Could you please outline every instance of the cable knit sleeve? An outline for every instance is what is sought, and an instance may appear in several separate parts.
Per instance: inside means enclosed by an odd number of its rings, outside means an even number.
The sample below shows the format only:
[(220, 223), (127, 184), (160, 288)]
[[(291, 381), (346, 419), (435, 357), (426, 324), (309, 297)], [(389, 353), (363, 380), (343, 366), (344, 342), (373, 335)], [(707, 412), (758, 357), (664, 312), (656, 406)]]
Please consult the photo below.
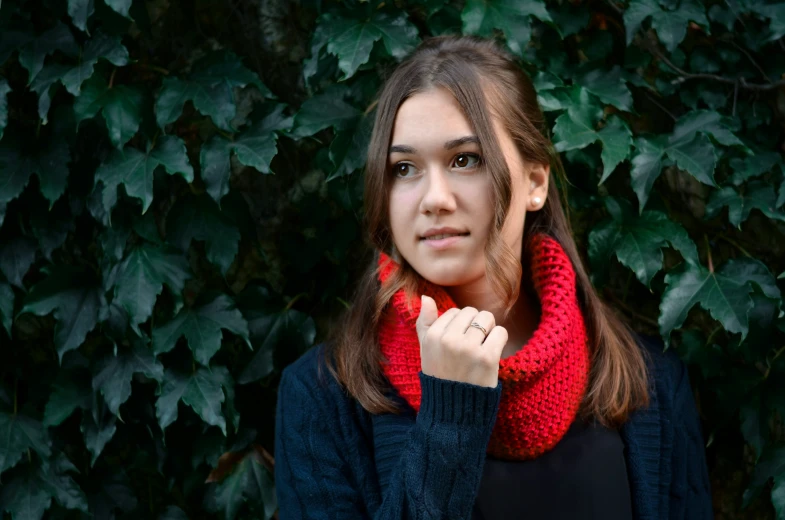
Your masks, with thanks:
[(339, 389), (334, 381), (325, 388), (306, 372), (290, 367), (284, 373), (279, 389), (276, 423), (275, 456), (275, 477), (280, 519), (396, 519), (469, 519), (481, 479), (486, 449), (498, 409), (502, 386), (488, 388), (434, 378), (420, 373), (423, 400), (418, 415), (384, 495), (380, 494), (373, 456), (372, 440), (362, 423), (370, 420), (369, 415)]
[(710, 520), (714, 518), (709, 478), (705, 453), (705, 444), (699, 417), (686, 366), (680, 362), (675, 380), (675, 388), (673, 404), (674, 430), (674, 443), (672, 457), (673, 477), (671, 491), (671, 511), (670, 518), (689, 520)]

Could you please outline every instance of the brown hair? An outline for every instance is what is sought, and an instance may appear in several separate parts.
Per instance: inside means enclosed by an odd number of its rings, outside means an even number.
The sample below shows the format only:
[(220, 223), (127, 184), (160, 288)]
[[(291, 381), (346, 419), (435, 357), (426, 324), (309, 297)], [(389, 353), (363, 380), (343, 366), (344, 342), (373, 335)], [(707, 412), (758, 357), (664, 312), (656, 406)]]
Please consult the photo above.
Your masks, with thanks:
[(599, 297), (592, 286), (577, 249), (556, 181), (549, 183), (549, 192), (542, 210), (526, 214), (522, 252), (514, 252), (502, 241), (501, 232), (511, 201), (511, 177), (500, 146), (493, 130), (491, 113), (501, 121), (526, 161), (548, 165), (561, 182), (566, 183), (564, 170), (548, 136), (548, 129), (530, 79), (513, 58), (490, 40), (467, 36), (440, 36), (426, 40), (393, 71), (381, 91), (366, 163), (364, 201), (368, 238), (376, 252), (359, 281), (352, 306), (346, 312), (328, 340), (325, 359), (328, 369), (349, 394), (371, 413), (398, 412), (394, 402), (385, 395), (387, 388), (381, 365), (384, 361), (377, 342), (378, 327), (385, 308), (396, 291), (402, 289), (415, 296), (423, 278), (404, 260), (400, 259), (401, 267), (382, 287), (376, 275), (380, 250), (394, 257), (388, 203), (392, 180), (388, 166), (388, 152), (397, 110), (406, 99), (419, 92), (436, 87), (447, 89), (460, 104), (479, 139), (486, 168), (492, 178), (493, 196), (496, 202), (495, 218), (485, 252), (488, 278), (493, 289), (505, 303), (506, 315), (516, 302), (521, 286), (532, 295), (531, 281), (522, 275), (521, 258), (536, 233), (545, 233), (559, 241), (575, 267), (579, 304), (585, 317), (591, 353), (591, 371), (588, 389), (582, 407), (583, 417), (593, 417), (606, 426), (619, 427), (633, 410), (648, 404), (648, 379), (643, 349), (639, 347), (630, 330)]

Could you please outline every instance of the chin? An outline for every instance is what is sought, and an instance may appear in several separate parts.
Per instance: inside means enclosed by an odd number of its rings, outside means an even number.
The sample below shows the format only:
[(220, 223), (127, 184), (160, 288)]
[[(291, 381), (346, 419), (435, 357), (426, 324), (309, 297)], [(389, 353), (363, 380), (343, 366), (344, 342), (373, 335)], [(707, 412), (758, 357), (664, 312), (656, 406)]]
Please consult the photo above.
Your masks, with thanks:
[(459, 286), (469, 283), (473, 278), (466, 268), (465, 262), (460, 262), (456, 260), (450, 260), (444, 259), (444, 261), (426, 261), (421, 265), (411, 264), (418, 273), (427, 281), (440, 286)]

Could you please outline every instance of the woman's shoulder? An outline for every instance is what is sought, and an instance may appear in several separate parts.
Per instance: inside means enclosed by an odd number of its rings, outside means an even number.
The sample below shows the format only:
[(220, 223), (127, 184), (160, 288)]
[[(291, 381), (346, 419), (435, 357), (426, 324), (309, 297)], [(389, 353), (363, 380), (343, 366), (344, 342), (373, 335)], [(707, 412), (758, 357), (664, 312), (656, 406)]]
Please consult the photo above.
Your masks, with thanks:
[(281, 383), (279, 387), (285, 384), (291, 385), (292, 384), (302, 385), (304, 389), (313, 390), (318, 390), (331, 392), (340, 391), (340, 385), (330, 372), (327, 365), (327, 358), (330, 354), (329, 348), (327, 343), (321, 343), (312, 347), (295, 361), (286, 367), (282, 372)]
[(661, 338), (647, 335), (635, 334), (639, 345), (644, 352), (649, 370), (649, 375), (652, 380), (651, 385), (656, 388), (657, 397), (661, 404), (666, 404), (670, 409), (679, 404), (685, 399), (692, 399), (693, 395), (691, 390), (687, 368), (683, 361), (678, 356), (673, 348), (666, 349)]

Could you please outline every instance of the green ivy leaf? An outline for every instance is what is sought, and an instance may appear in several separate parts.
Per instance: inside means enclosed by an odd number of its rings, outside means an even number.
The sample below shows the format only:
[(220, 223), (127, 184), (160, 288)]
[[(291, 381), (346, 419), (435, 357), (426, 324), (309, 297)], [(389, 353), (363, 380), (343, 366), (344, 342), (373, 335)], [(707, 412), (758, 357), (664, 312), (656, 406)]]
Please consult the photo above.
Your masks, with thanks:
[(9, 202), (20, 195), (29, 181), (30, 176), (34, 173), (39, 177), (41, 193), (50, 201), (50, 209), (65, 191), (69, 173), (68, 164), (71, 159), (68, 143), (63, 139), (51, 139), (41, 148), (30, 154), (22, 154), (18, 148), (19, 144), (6, 139), (0, 143), (0, 170), (4, 175), (4, 182), (0, 183), (0, 203)]
[(5, 127), (7, 126), (8, 118), (8, 106), (7, 97), (11, 90), (10, 86), (6, 79), (0, 79), (0, 139), (2, 139)]
[(93, 75), (95, 64), (102, 58), (118, 68), (127, 65), (129, 61), (128, 51), (122, 44), (119, 37), (111, 37), (98, 32), (95, 37), (89, 40), (82, 51), (78, 65), (69, 69), (60, 79), (68, 92), (74, 96), (79, 96), (82, 84)]
[(180, 138), (173, 136), (164, 136), (159, 138), (154, 148), (150, 149), (145, 153), (131, 147), (127, 147), (122, 150), (115, 150), (106, 162), (100, 165), (95, 174), (96, 181), (100, 181), (104, 184), (102, 196), (103, 204), (106, 211), (110, 212), (117, 200), (117, 185), (123, 184), (128, 195), (142, 200), (143, 213), (147, 211), (153, 199), (153, 175), (156, 167), (163, 166), (167, 173), (171, 175), (178, 173), (189, 183), (193, 181), (193, 170), (188, 160), (184, 143)]
[(0, 323), (6, 331), (9, 338), (12, 336), (12, 326), (13, 314), (15, 295), (12, 288), (9, 284), (0, 282)]
[(250, 338), (256, 352), (239, 377), (238, 383), (247, 384), (266, 377), (274, 371), (274, 355), (277, 350), (285, 348), (288, 352), (303, 353), (313, 345), (316, 333), (314, 320), (302, 312), (287, 308), (282, 309), (273, 302), (267, 290), (257, 286), (247, 287), (238, 297), (237, 303), (247, 321)]
[(134, 374), (140, 373), (161, 383), (164, 373), (163, 365), (155, 357), (149, 348), (139, 339), (133, 341), (132, 348), (115, 355), (109, 355), (98, 362), (95, 375), (92, 381), (92, 389), (101, 392), (110, 411), (115, 415), (119, 415), (119, 407), (127, 401), (131, 394), (131, 381)]
[(577, 80), (585, 89), (599, 98), (603, 102), (628, 112), (633, 111), (632, 106), (633, 102), (632, 95), (628, 88), (622, 75), (622, 70), (620, 66), (615, 66), (609, 71), (598, 68), (594, 68)]
[(684, 258), (697, 263), (698, 257), (696, 247), (683, 227), (673, 222), (663, 213), (655, 211), (645, 211), (638, 216), (630, 208), (619, 205), (618, 201), (608, 198), (606, 202), (613, 217), (601, 223), (589, 233), (589, 257), (596, 271), (600, 271), (614, 253), (619, 261), (634, 272), (640, 282), (649, 288), (653, 276), (662, 269), (663, 259), (662, 248), (670, 246), (680, 251)]
[(132, 2), (132, 0), (105, 0), (105, 2), (109, 7), (122, 16), (130, 19), (129, 13)]
[(173, 349), (178, 339), (184, 335), (197, 361), (205, 366), (209, 365), (210, 360), (220, 347), (222, 336), (221, 330), (225, 329), (243, 338), (250, 348), (251, 344), (248, 334), (248, 325), (241, 312), (235, 308), (235, 304), (229, 296), (221, 294), (210, 302), (198, 308), (188, 308), (181, 310), (175, 318), (168, 323), (153, 330), (153, 351), (157, 354), (167, 352)]
[(236, 140), (231, 143), (230, 147), (235, 153), (238, 159), (242, 164), (252, 167), (265, 174), (271, 172), (269, 166), (277, 151), (276, 143), (280, 133), (287, 131), (291, 128), (294, 122), (293, 118), (283, 116), (284, 105), (277, 105), (271, 112), (261, 120), (255, 123), (247, 130), (241, 133)]
[(228, 369), (223, 366), (215, 366), (210, 369), (220, 382), (226, 397), (225, 402), (226, 414), (236, 433), (239, 429), (240, 419), (240, 415), (236, 408), (234, 403), (235, 395), (234, 389), (235, 383)]
[(552, 22), (551, 16), (546, 9), (545, 3), (539, 0), (520, 2), (513, 0), (468, 0), (461, 14), (464, 34), (476, 34), (482, 36), (492, 36), (494, 29), (500, 29), (506, 37), (508, 46), (513, 53), (520, 56), (531, 38), (530, 17), (535, 17), (544, 22)]
[(162, 291), (165, 283), (174, 294), (180, 294), (185, 286), (185, 281), (191, 277), (190, 269), (187, 260), (180, 254), (147, 242), (132, 249), (119, 267), (115, 287), (115, 302), (119, 303), (128, 313), (131, 326), (135, 328), (151, 316), (157, 297)]
[(20, 195), (29, 181), (31, 173), (30, 162), (23, 157), (16, 146), (16, 143), (12, 143), (8, 137), (0, 142), (0, 172), (2, 172), (2, 182), (0, 182), (0, 203), (6, 203), (12, 201)]
[(28, 470), (13, 478), (3, 486), (0, 495), (0, 503), (5, 511), (11, 514), (12, 520), (40, 520), (51, 505), (51, 496), (42, 485), (35, 472)]
[(623, 15), (625, 24), (627, 44), (629, 46), (635, 34), (646, 19), (652, 16), (652, 26), (657, 32), (659, 39), (669, 52), (673, 53), (686, 35), (687, 27), (691, 21), (703, 26), (708, 33), (709, 24), (703, 5), (696, 0), (683, 0), (677, 9), (670, 11), (663, 10), (656, 0), (632, 0)]
[(46, 64), (31, 82), (30, 89), (39, 95), (38, 112), (43, 124), (47, 124), (48, 113), (50, 108), (52, 95), (58, 84), (62, 83), (70, 94), (76, 97), (80, 95), (82, 84), (93, 75), (95, 65), (101, 58), (119, 67), (126, 65), (129, 59), (128, 51), (120, 42), (119, 38), (112, 38), (99, 33), (95, 38), (89, 40), (80, 56), (78, 64), (73, 66), (57, 62)]
[(758, 209), (766, 216), (772, 219), (785, 221), (785, 213), (777, 209), (776, 200), (777, 196), (772, 186), (760, 181), (754, 181), (749, 183), (743, 195), (731, 187), (725, 187), (712, 193), (706, 206), (706, 218), (714, 218), (726, 205), (728, 209), (729, 221), (740, 230), (742, 222), (746, 221), (753, 209)]
[(699, 181), (712, 186), (716, 186), (713, 175), (717, 159), (714, 147), (706, 136), (696, 132), (689, 140), (681, 139), (674, 142), (666, 140), (666, 136), (640, 137), (635, 140), (635, 150), (631, 159), (632, 165), (631, 173), (633, 189), (638, 197), (640, 210), (643, 210), (654, 182), (660, 175), (666, 158), (673, 160), (680, 168), (685, 170)]
[(160, 516), (159, 514), (158, 520), (188, 520), (188, 516), (183, 510), (176, 506), (170, 505)]
[(39, 96), (38, 105), (38, 113), (44, 125), (48, 123), (48, 114), (51, 104), (51, 98), (64, 76), (72, 67), (61, 63), (48, 63), (41, 71), (30, 84), (30, 89)]
[(781, 299), (781, 293), (776, 283), (776, 279), (764, 263), (756, 259), (747, 257), (739, 258), (728, 260), (724, 268), (733, 273), (737, 278), (758, 286), (763, 294), (767, 297), (776, 300)]
[(781, 155), (776, 152), (762, 152), (746, 157), (742, 159), (738, 158), (731, 159), (729, 164), (733, 173), (730, 180), (736, 187), (749, 180), (753, 179), (771, 171), (778, 169), (783, 170), (783, 163)]
[(216, 126), (227, 132), (236, 132), (230, 123), (236, 114), (236, 107), (233, 88), (254, 84), (261, 90), (263, 95), (272, 96), (256, 75), (244, 67), (238, 57), (231, 53), (219, 53), (209, 55), (195, 64), (193, 68), (194, 72), (185, 79), (173, 77), (165, 78), (155, 103), (156, 123), (162, 128), (178, 119), (186, 102), (190, 101), (199, 112), (210, 117)]
[(48, 458), (50, 454), (50, 443), (46, 430), (40, 422), (24, 415), (0, 412), (0, 437), (3, 441), (0, 445), (0, 473), (14, 467), (22, 458), (28, 449), (32, 449), (43, 458)]
[[(774, 485), (771, 492), (771, 500), (777, 515), (776, 520), (785, 520), (785, 476), (781, 475), (774, 478)], [(785, 23), (781, 32), (785, 33)]]
[(224, 400), (224, 394), (221, 388), (221, 382), (215, 373), (206, 368), (201, 368), (190, 375), (186, 375), (167, 369), (164, 379), (165, 383), (156, 404), (156, 413), (162, 431), (177, 419), (178, 414), (177, 407), (181, 400), (190, 407), (208, 424), (219, 427), (226, 436), (226, 425), (225, 420), (221, 413), (221, 404)]
[(754, 403), (746, 403), (742, 405), (739, 412), (741, 424), (741, 430), (746, 442), (754, 448), (756, 463), (761, 454), (766, 441), (763, 435), (760, 412), (760, 400), (756, 399)]
[(365, 116), (360, 119), (355, 127), (342, 131), (337, 132), (329, 148), (329, 157), (335, 167), (334, 171), (326, 178), (328, 182), (338, 177), (348, 175), (364, 166), (366, 161), (366, 153), (372, 131), (373, 117)]
[(87, 513), (88, 509), (86, 498), (83, 492), (68, 473), (72, 472), (79, 473), (72, 463), (61, 453), (51, 461), (45, 459), (35, 466), (28, 465), (5, 484), (0, 492), (0, 503), (5, 511), (9, 512), (14, 520), (37, 520), (43, 517), (44, 512), (50, 507), (52, 498), (56, 499), (59, 504), (66, 509), (77, 510)]
[(670, 139), (672, 143), (691, 140), (697, 133), (708, 134), (721, 144), (727, 146), (737, 146), (746, 147), (742, 141), (732, 132), (729, 120), (716, 111), (702, 110), (693, 110), (680, 117), (676, 123)]
[(62, 507), (72, 510), (77, 510), (87, 513), (88, 509), (87, 501), (84, 493), (68, 473), (79, 473), (77, 469), (64, 454), (60, 453), (50, 461), (44, 461), (41, 465), (37, 473), (38, 478), (48, 492)]
[(753, 290), (750, 282), (757, 282), (756, 277), (763, 275), (756, 267), (738, 261), (728, 262), (720, 269), (713, 273), (702, 266), (691, 262), (686, 262), (665, 276), (666, 287), (660, 305), (660, 316), (658, 321), (661, 335), (667, 340), (672, 330), (681, 326), (691, 308), (697, 304), (709, 312), (713, 318), (719, 321), (728, 332), (741, 333), (742, 340), (746, 337), (748, 330), (748, 312), (754, 306), (750, 294)]
[[(785, 180), (784, 178), (779, 188), (779, 194), (777, 199), (775, 202), (775, 208), (780, 209), (785, 203)], [(2, 225), (2, 217), (0, 214), (0, 225)]]
[(742, 507), (747, 507), (751, 501), (767, 483), (770, 478), (781, 479), (785, 472), (785, 446), (779, 446), (766, 449), (756, 465), (750, 480), (749, 488), (744, 492)]
[(695, 135), (691, 140), (672, 143), (665, 151), (668, 157), (672, 159), (680, 168), (688, 172), (695, 178), (701, 182), (712, 186), (716, 186), (713, 175), (717, 159), (714, 147), (705, 135)]
[(248, 452), (234, 468), (231, 473), (209, 491), (205, 499), (205, 504), (208, 510), (215, 513), (222, 512), (225, 520), (234, 520), (237, 516), (241, 506), (247, 501), (254, 503), (262, 503), (264, 510), (264, 518), (271, 518), (277, 508), (272, 477), (254, 450)]
[(595, 122), (601, 113), (599, 108), (592, 101), (587, 90), (580, 89), (580, 93), (577, 101), (571, 105), (567, 112), (557, 118), (553, 129), (555, 149), (559, 152), (583, 148), (599, 140), (604, 145), (601, 157), (603, 161), (603, 173), (599, 183), (602, 184), (613, 171), (617, 165), (628, 157), (632, 143), (632, 134), (626, 124), (618, 116), (611, 116), (605, 127), (598, 131), (594, 129)]
[(102, 405), (96, 414), (83, 413), (80, 429), (84, 437), (85, 445), (92, 455), (91, 462), (91, 467), (94, 466), (97, 459), (100, 455), (108, 442), (113, 438), (117, 428), (116, 424), (117, 418), (115, 415), (100, 410), (105, 408)]
[(198, 240), (205, 241), (207, 259), (219, 266), (224, 274), (228, 271), (237, 253), (241, 236), (238, 229), (218, 207), (214, 200), (206, 196), (192, 196), (190, 197), (181, 197), (168, 213), (166, 224), (166, 233), (170, 243), (184, 251), (188, 250), (192, 240)]
[(0, 271), (11, 284), (23, 290), (27, 289), (23, 286), (23, 278), (32, 266), (36, 257), (37, 245), (34, 240), (24, 237), (18, 237), (8, 241), (0, 247)]
[(60, 360), (65, 353), (78, 347), (83, 343), (87, 335), (106, 314), (107, 305), (100, 285), (92, 274), (80, 268), (62, 265), (56, 265), (46, 270), (48, 277), (35, 285), (25, 299), (21, 313), (30, 312), (39, 316), (47, 315), (53, 311), (57, 322), (55, 326), (54, 339)]
[(36, 37), (21, 47), (19, 54), (19, 63), (29, 71), (28, 84), (31, 84), (44, 67), (44, 61), (47, 56), (52, 54), (56, 51), (62, 52), (69, 56), (75, 56), (79, 54), (79, 48), (71, 32), (67, 26), (61, 22), (57, 22), (54, 27)]
[(221, 200), (229, 191), (229, 184), (231, 173), (231, 153), (233, 149), (231, 142), (220, 136), (217, 135), (202, 145), (200, 152), (201, 178), (205, 185), (206, 191), (220, 207)]
[(210, 117), (216, 126), (228, 132), (236, 131), (230, 124), (236, 113), (236, 106), (233, 100), (233, 93), (231, 88), (224, 84), (212, 85), (204, 85), (194, 81), (183, 80), (175, 77), (168, 77), (163, 80), (162, 87), (155, 104), (155, 109), (157, 124), (162, 128), (178, 119), (182, 112), (185, 102), (190, 101), (198, 111)]
[(106, 122), (110, 139), (116, 148), (121, 148), (136, 134), (142, 119), (142, 109), (143, 95), (141, 91), (135, 88), (123, 85), (110, 87), (100, 75), (93, 75), (83, 86), (80, 94), (76, 99), (73, 107), (77, 124), (86, 119), (94, 117), (100, 110)]
[(74, 25), (83, 32), (87, 32), (87, 21), (94, 12), (94, 0), (68, 0), (68, 13), (71, 18)]
[(352, 77), (360, 66), (367, 62), (375, 42), (381, 40), (388, 55), (400, 60), (414, 49), (419, 42), (417, 28), (409, 22), (405, 12), (393, 15), (375, 9), (368, 17), (362, 14), (356, 17), (347, 17), (334, 13), (324, 13), (319, 20), (319, 27), (323, 27), (323, 38), (312, 48), (312, 52), (317, 52), (321, 47), (318, 43), (327, 44), (327, 51), (338, 58), (338, 67), (344, 74), (344, 80)]
[(272, 112), (243, 132), (234, 141), (229, 141), (217, 135), (201, 147), (200, 160), (202, 169), (201, 176), (205, 184), (208, 194), (220, 205), (221, 198), (228, 193), (231, 170), (231, 154), (235, 153), (239, 162), (247, 166), (253, 167), (263, 174), (271, 173), (270, 164), (277, 152), (277, 140), (280, 134), (290, 129), (293, 123), (293, 118), (283, 116), (284, 105), (277, 105)]
[(325, 94), (314, 96), (304, 102), (294, 119), (293, 135), (297, 137), (304, 137), (313, 135), (324, 129), (332, 127), (337, 130), (342, 130), (353, 127), (361, 116), (362, 112), (345, 102), (342, 97), (334, 92), (330, 92)]
[(44, 427), (58, 426), (77, 409), (89, 410), (92, 405), (92, 390), (86, 379), (79, 374), (75, 374), (61, 370), (58, 374), (44, 412), (43, 423)]
[(31, 170), (39, 177), (41, 194), (50, 202), (49, 209), (51, 209), (55, 202), (64, 194), (67, 184), (69, 172), (68, 165), (71, 161), (71, 153), (67, 141), (63, 139), (51, 139), (47, 144), (35, 157), (31, 157)]

